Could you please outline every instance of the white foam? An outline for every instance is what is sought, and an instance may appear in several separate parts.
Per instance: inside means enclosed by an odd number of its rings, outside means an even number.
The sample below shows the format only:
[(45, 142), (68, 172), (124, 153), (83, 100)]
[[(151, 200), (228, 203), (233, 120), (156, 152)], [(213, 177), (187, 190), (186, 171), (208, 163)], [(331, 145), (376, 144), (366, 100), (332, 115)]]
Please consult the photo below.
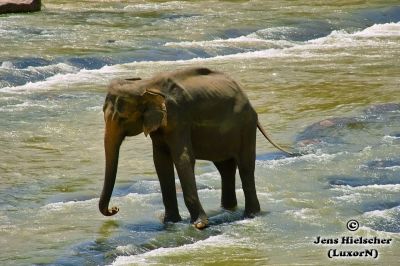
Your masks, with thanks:
[(32, 91), (37, 91), (53, 89), (60, 89), (67, 88), (75, 84), (85, 83), (92, 84), (100, 83), (106, 81), (110, 80), (110, 76), (112, 76), (119, 72), (120, 65), (113, 66), (106, 66), (100, 69), (96, 70), (89, 70), (83, 69), (77, 72), (69, 73), (59, 73), (46, 79), (42, 81), (36, 82), (29, 82), (26, 84), (19, 86), (11, 87), (7, 87), (1, 88), (1, 92), (19, 93), (21, 94), (25, 93), (29, 93)]
[(183, 9), (185, 4), (179, 1), (170, 1), (172, 2), (162, 3), (150, 3), (140, 4), (128, 5), (123, 8), (123, 10), (128, 11), (142, 12), (145, 11), (152, 11), (171, 10), (175, 10)]
[(392, 216), (397, 213), (398, 215), (400, 212), (400, 206), (396, 206), (396, 207), (390, 209), (380, 210), (376, 210), (367, 212), (363, 214), (365, 216), (369, 218), (376, 217), (388, 219), (392, 219)]
[(359, 193), (360, 192), (356, 192), (354, 193), (348, 194), (336, 197), (334, 197), (335, 199), (346, 202), (347, 203), (359, 203), (361, 202), (363, 198), (363, 194)]
[[(98, 204), (99, 198), (93, 198), (93, 199), (78, 201), (72, 201), (60, 202), (50, 203), (41, 207), (40, 210), (44, 212), (51, 212), (64, 211), (69, 210), (73, 208), (86, 208), (84, 207), (92, 208), (93, 206)], [(159, 193), (140, 194), (136, 193), (130, 193), (126, 195), (119, 197), (113, 197), (110, 205), (114, 204), (116, 205), (120, 205), (125, 203), (140, 202), (141, 206), (147, 205), (147, 202), (155, 197), (159, 197)]]
[(246, 35), (233, 38), (224, 39), (220, 39), (201, 41), (194, 41), (172, 42), (167, 42), (164, 46), (179, 47), (200, 47), (205, 48), (228, 47), (249, 47), (257, 45), (267, 45), (273, 48), (286, 48), (294, 46), (297, 43), (286, 40), (275, 39), (278, 32), (280, 34), (289, 30), (294, 30), (290, 27), (274, 27), (256, 31), (256, 32)]
[(304, 209), (296, 210), (288, 210), (284, 212), (292, 216), (297, 219), (306, 220), (310, 222), (314, 221), (318, 221), (319, 217), (319, 215), (317, 214), (315, 209), (307, 208), (302, 208)]
[(13, 105), (11, 104), (0, 107), (0, 111), (3, 112), (8, 113), (19, 112), (28, 110), (32, 111), (34, 109), (47, 110), (53, 110), (59, 108), (57, 104), (49, 102), (46, 104), (42, 102), (36, 102), (33, 100), (26, 100), (25, 102)]
[(255, 165), (260, 166), (266, 168), (271, 168), (269, 169), (277, 168), (291, 164), (299, 162), (318, 162), (318, 163), (331, 161), (333, 159), (337, 156), (344, 153), (332, 154), (317, 153), (315, 154), (309, 154), (297, 157), (290, 157), (282, 159), (274, 160), (269, 160), (265, 161), (257, 160)]
[(354, 36), (367, 37), (389, 37), (387, 36), (394, 37), (400, 37), (400, 22), (395, 23), (376, 24), (361, 31), (357, 32), (353, 34)]
[(376, 24), (363, 30), (352, 33), (350, 33), (344, 30), (337, 30), (333, 32), (327, 36), (312, 40), (308, 41), (307, 44), (312, 45), (309, 47), (315, 46), (319, 48), (330, 48), (332, 47), (336, 48), (355, 47), (363, 45), (376, 45), (380, 43), (379, 37), (392, 37), (396, 38), (400, 36), (400, 22), (396, 23)]
[[(394, 236), (400, 237), (400, 233), (396, 232), (391, 232), (379, 230), (374, 229), (367, 226), (360, 226), (358, 230), (358, 232), (364, 232), (368, 234), (368, 236), (377, 236), (381, 238), (391, 238)], [(393, 243), (393, 242), (394, 241), (390, 242)], [(391, 243), (390, 245), (392, 245)]]
[(217, 171), (213, 171), (204, 173), (201, 174), (196, 176), (197, 183), (198, 182), (199, 182), (214, 190), (220, 187), (221, 178), (219, 172)]
[(75, 73), (79, 71), (79, 68), (63, 63), (60, 63), (51, 65), (43, 66), (35, 66), (37, 67), (30, 66), (25, 69), (34, 72), (42, 73), (43, 72), (48, 72), (65, 73)]
[[(334, 31), (327, 36), (308, 41), (304, 43), (292, 42), (281, 40), (269, 40), (258, 37), (256, 33), (250, 34), (246, 36), (242, 36), (237, 38), (223, 39), (208, 41), (199, 41), (175, 43), (167, 43), (166, 46), (176, 46), (189, 47), (193, 46), (208, 47), (216, 47), (231, 46), (232, 44), (249, 43), (263, 43), (274, 44), (282, 48), (274, 48), (250, 52), (239, 53), (230, 55), (219, 56), (203, 59), (196, 59), (188, 60), (188, 62), (193, 61), (233, 60), (240, 59), (262, 58), (283, 57), (301, 57), (306, 58), (316, 56), (314, 51), (320, 49), (329, 48), (337, 48), (356, 47), (366, 45), (373, 45), (380, 44), (380, 40), (370, 37), (396, 37), (400, 36), (400, 22), (398, 23), (377, 24), (358, 32), (353, 33), (349, 33), (343, 30)], [(337, 52), (333, 55), (329, 53), (325, 55), (318, 53), (318, 57), (325, 56), (337, 56)], [(345, 50), (340, 53), (346, 53)]]
[[(348, 55), (346, 50), (344, 48), (355, 47), (377, 45), (381, 45), (380, 40), (370, 40), (367, 38), (360, 40), (356, 39), (354, 34), (350, 34), (344, 31), (333, 31), (330, 35), (303, 43), (297, 43), (290, 46), (288, 44), (282, 48), (272, 48), (263, 50), (226, 55), (203, 59), (199, 58), (189, 60), (186, 62), (207, 61), (233, 60), (274, 58), (285, 58), (283, 57), (300, 58), (327, 57), (335, 57), (339, 55)], [(327, 49), (331, 49), (334, 48), (343, 48), (335, 53), (321, 53), (320, 50)], [(223, 44), (223, 41), (218, 42)]]
[(5, 233), (10, 232), (17, 229), (17, 226), (15, 225), (0, 225), (0, 232), (4, 232)]
[(355, 187), (347, 185), (345, 186), (336, 186), (332, 189), (334, 190), (345, 191), (372, 191), (383, 190), (389, 192), (400, 192), (400, 184), (386, 184), (382, 185), (378, 184), (372, 184), (374, 185), (357, 186)]
[(8, 61), (4, 61), (0, 66), (0, 68), (7, 69), (14, 69), (15, 67), (12, 62)]
[(394, 140), (400, 140), (400, 136), (390, 136), (386, 135), (383, 137), (383, 141), (393, 143)]
[[(357, 47), (365, 45), (380, 45), (385, 42), (370, 36), (391, 36), (398, 37), (400, 30), (400, 23), (377, 24), (358, 32), (352, 33), (348, 33), (344, 31), (334, 31), (327, 36), (303, 43), (291, 43), (283, 41), (283, 48), (272, 48), (263, 50), (226, 55), (207, 58), (195, 58), (188, 60), (164, 61), (149, 61), (133, 62), (125, 64), (119, 64), (111, 66), (106, 66), (97, 70), (81, 70), (75, 73), (65, 73), (57, 74), (45, 80), (20, 86), (2, 88), (0, 92), (25, 93), (34, 90), (63, 89), (77, 83), (100, 84), (104, 86), (111, 78), (119, 76), (129, 70), (142, 66), (147, 66), (156, 64), (161, 65), (192, 64), (219, 61), (272, 58), (277, 57), (288, 57), (293, 58), (298, 57), (302, 58), (325, 57), (335, 57), (339, 54), (347, 54), (346, 49), (342, 49), (333, 53), (327, 53), (315, 52), (323, 49)], [(271, 41), (261, 39), (254, 34), (225, 40), (220, 40), (196, 42), (168, 43), (166, 45), (189, 45), (218, 45), (241, 42), (269, 42)], [(272, 41), (276, 43), (280, 41)]]
[(384, 185), (374, 184), (372, 185), (368, 185), (355, 187), (347, 185), (335, 185), (331, 190), (339, 192), (345, 194), (340, 196), (334, 197), (336, 200), (343, 201), (349, 203), (359, 203), (368, 198), (373, 197), (377, 197), (377, 195), (388, 195), (391, 193), (395, 194), (400, 192), (400, 184), (388, 184)]
[(397, 166), (384, 167), (383, 169), (387, 170), (398, 171), (400, 170), (400, 166), (397, 165)]
[(273, 27), (259, 30), (254, 33), (250, 34), (251, 35), (263, 36), (263, 37), (267, 39), (271, 38), (275, 38), (280, 35), (284, 35), (284, 34), (292, 32), (297, 30), (297, 28), (289, 26), (276, 26), (278, 27)]
[(257, 36), (250, 35), (237, 37), (238, 38), (220, 39), (213, 40), (207, 41), (197, 41), (187, 42), (189, 41), (181, 42), (167, 42), (164, 46), (171, 47), (199, 47), (206, 48), (225, 47), (240, 46), (244, 44), (251, 45), (264, 44), (284, 47), (293, 46), (290, 42), (282, 40), (267, 40), (255, 37)]
[(63, 210), (77, 207), (90, 206), (98, 202), (98, 199), (89, 199), (91, 200), (77, 201), (59, 202), (51, 203), (41, 207), (40, 210), (46, 212), (52, 212), (63, 211)]
[[(220, 246), (230, 246), (233, 244), (237, 244), (237, 240), (234, 241), (229, 237), (225, 235), (219, 235), (217, 236), (211, 236), (205, 240), (201, 240), (195, 243), (172, 248), (159, 248), (148, 252), (143, 254), (128, 256), (122, 256), (118, 257), (112, 264), (114, 266), (135, 264), (138, 265), (149, 265), (151, 259), (155, 258), (169, 255), (173, 254), (175, 255), (180, 253), (184, 254), (189, 253), (194, 250), (199, 251), (197, 250), (207, 249)], [(130, 249), (130, 245), (122, 247), (117, 247), (117, 250), (121, 250), (125, 251)]]

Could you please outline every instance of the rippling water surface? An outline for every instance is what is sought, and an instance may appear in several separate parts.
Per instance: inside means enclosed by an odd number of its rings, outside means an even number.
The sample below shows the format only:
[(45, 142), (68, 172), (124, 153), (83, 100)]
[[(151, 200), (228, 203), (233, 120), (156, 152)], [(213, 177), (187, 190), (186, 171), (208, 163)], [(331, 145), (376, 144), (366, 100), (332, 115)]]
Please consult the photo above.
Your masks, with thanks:
[[(155, 1), (71, 1), (47, 0), (41, 13), (0, 16), (0, 265), (146, 265), (150, 264), (201, 265), (208, 263), (219, 265), (325, 265), (331, 263), (396, 265), (399, 261), (400, 235), (400, 9), (398, 1)], [(104, 166), (102, 106), (108, 81), (117, 77), (149, 77), (158, 72), (199, 65), (227, 72), (241, 83), (258, 113), (260, 121), (280, 144), (293, 147), (306, 155), (290, 159), (278, 152), (258, 133), (257, 140), (256, 182), (263, 213), (255, 219), (242, 219), (244, 201), (239, 177), (237, 183), (239, 211), (230, 213), (220, 209), (220, 177), (212, 164), (203, 160), (196, 164), (196, 174), (201, 200), (212, 225), (204, 231), (197, 231), (189, 225), (189, 217), (180, 192), (178, 196), (183, 222), (169, 225), (159, 223), (163, 208), (159, 186), (152, 161), (151, 141), (143, 135), (128, 139), (122, 146), (118, 176), (112, 203), (122, 208), (116, 217), (104, 218), (97, 210), (98, 197), (102, 187)], [(361, 250), (375, 247), (379, 252), (379, 261), (368, 258), (328, 259), (326, 253), (333, 246), (313, 245), (316, 236), (335, 238), (345, 235), (394, 239), (392, 245), (370, 246), (334, 247)], [(355, 218), (361, 225), (357, 232), (348, 232), (346, 222)]]

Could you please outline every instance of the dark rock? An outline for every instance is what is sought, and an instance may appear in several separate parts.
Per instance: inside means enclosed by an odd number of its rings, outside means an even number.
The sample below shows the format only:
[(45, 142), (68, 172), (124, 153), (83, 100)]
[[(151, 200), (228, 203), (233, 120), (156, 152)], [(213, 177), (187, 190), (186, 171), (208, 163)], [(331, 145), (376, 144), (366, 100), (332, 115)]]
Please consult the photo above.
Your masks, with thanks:
[(333, 186), (341, 186), (358, 187), (362, 186), (381, 185), (395, 185), (400, 183), (400, 179), (399, 181), (398, 178), (386, 176), (380, 176), (379, 178), (375, 178), (366, 176), (330, 176), (325, 178), (327, 179), (329, 186), (329, 188)]
[(343, 134), (343, 130), (347, 129), (350, 130), (358, 129), (359, 130), (363, 129), (365, 126), (364, 122), (354, 117), (341, 117), (337, 118), (330, 118), (313, 124), (309, 126), (302, 132), (296, 137), (296, 142), (299, 147), (303, 147), (309, 145), (325, 143), (342, 143)]
[(393, 159), (375, 160), (368, 162), (367, 165), (368, 169), (389, 169), (393, 167), (400, 167), (400, 158), (395, 158)]
[(41, 9), (41, 0), (0, 0), (0, 14), (11, 13), (18, 13), (33, 12), (40, 11)]
[(369, 115), (376, 115), (393, 112), (400, 111), (400, 104), (398, 103), (389, 103), (385, 104), (382, 104), (374, 105), (370, 107), (365, 110), (365, 113)]

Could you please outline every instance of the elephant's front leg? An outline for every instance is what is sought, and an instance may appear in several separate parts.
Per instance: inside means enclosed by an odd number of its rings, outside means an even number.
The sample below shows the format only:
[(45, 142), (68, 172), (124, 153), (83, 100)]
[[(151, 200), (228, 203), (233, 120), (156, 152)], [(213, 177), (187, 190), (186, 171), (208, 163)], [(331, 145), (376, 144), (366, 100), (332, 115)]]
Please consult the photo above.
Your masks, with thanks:
[(172, 153), (173, 155), (173, 159), (180, 181), (183, 193), (185, 203), (189, 211), (191, 217), (191, 221), (197, 229), (201, 229), (205, 228), (208, 224), (208, 219), (202, 206), (199, 200), (195, 179), (194, 168), (195, 160), (192, 149), (190, 144), (185, 143), (183, 138), (183, 143), (177, 145)]
[(156, 170), (160, 183), (163, 201), (165, 208), (165, 214), (163, 220), (164, 223), (171, 222), (176, 222), (181, 221), (181, 216), (180, 216), (177, 202), (175, 180), (174, 175), (174, 171), (172, 158), (167, 147), (153, 142), (153, 157)]

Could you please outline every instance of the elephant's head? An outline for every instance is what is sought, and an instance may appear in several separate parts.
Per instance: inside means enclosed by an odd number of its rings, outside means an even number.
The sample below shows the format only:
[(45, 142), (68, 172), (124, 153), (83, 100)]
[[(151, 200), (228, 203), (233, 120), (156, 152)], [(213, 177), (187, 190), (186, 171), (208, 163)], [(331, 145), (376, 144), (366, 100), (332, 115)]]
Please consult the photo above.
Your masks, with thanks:
[(111, 216), (117, 213), (119, 209), (116, 207), (108, 208), (114, 185), (117, 172), (119, 152), (120, 146), (126, 136), (134, 136), (143, 132), (146, 136), (150, 133), (162, 127), (166, 126), (167, 120), (167, 112), (165, 104), (165, 96), (160, 92), (159, 88), (153, 86), (149, 87), (145, 85), (142, 81), (126, 80), (122, 81), (116, 81), (111, 84), (103, 108), (105, 124), (104, 146), (106, 159), (104, 184), (99, 203), (99, 209), (102, 214), (106, 216)]

